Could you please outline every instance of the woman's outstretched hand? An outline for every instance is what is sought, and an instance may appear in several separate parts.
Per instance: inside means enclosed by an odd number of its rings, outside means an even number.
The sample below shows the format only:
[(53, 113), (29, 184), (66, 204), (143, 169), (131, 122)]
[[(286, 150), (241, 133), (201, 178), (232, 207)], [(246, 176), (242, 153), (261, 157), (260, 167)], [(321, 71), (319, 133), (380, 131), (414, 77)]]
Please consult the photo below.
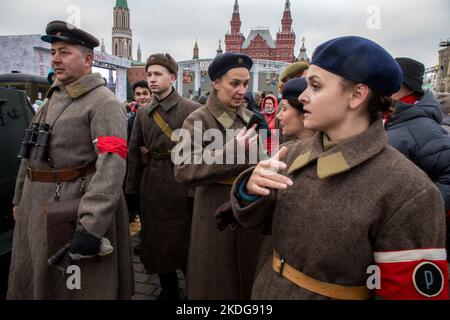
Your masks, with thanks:
[(286, 169), (287, 165), (283, 161), (287, 155), (288, 147), (282, 147), (276, 154), (269, 159), (260, 162), (253, 172), (246, 186), (247, 192), (252, 195), (265, 196), (270, 195), (270, 189), (285, 189), (289, 186), (293, 186), (293, 181), (287, 177), (278, 173), (281, 170)]

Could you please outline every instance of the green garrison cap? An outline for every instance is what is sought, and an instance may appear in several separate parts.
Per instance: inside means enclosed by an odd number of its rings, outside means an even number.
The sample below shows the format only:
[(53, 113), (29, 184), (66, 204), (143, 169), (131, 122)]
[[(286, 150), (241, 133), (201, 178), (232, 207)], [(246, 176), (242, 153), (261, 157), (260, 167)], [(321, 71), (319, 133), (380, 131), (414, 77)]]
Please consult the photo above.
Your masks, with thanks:
[(69, 23), (62, 21), (52, 21), (47, 25), (46, 30), (46, 35), (41, 36), (41, 40), (49, 43), (53, 43), (55, 41), (62, 41), (70, 43), (75, 44), (81, 45), (88, 48), (92, 50), (100, 44), (98, 39), (86, 32)]

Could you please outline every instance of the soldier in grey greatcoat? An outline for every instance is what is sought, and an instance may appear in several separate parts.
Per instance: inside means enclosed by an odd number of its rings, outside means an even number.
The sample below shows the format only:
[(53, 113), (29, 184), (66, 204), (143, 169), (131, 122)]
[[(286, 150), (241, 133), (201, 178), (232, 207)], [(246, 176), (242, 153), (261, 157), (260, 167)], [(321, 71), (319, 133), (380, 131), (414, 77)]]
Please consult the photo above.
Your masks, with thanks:
[[(92, 72), (93, 48), (99, 45), (98, 40), (89, 34), (62, 21), (55, 21), (48, 24), (43, 40), (51, 43), (52, 65), (57, 78), (50, 90), (43, 106), (32, 121), (44, 128), (49, 124), (48, 156), (43, 145), (29, 145), (28, 154), (21, 152), (22, 160), (17, 180), (14, 201), (14, 214), (16, 221), (9, 278), (8, 299), (130, 299), (134, 289), (127, 212), (122, 187), (125, 171), (127, 150), (126, 143), (126, 116), (121, 104), (106, 86), (100, 74)], [(50, 263), (49, 254), (52, 230), (46, 230), (49, 225), (43, 209), (56, 202), (63, 204), (72, 199), (80, 199), (77, 215), (76, 231), (66, 246), (62, 247), (63, 269), (68, 265), (66, 277), (62, 277), (61, 271)], [(109, 241), (108, 254), (104, 251), (105, 241)], [(67, 233), (56, 236), (67, 237)]]
[(149, 57), (146, 64), (147, 80), (154, 98), (151, 104), (142, 107), (138, 110), (132, 132), (129, 149), (129, 162), (126, 193), (140, 199), (140, 216), (142, 225), (141, 238), (141, 259), (148, 273), (158, 273), (162, 289), (159, 299), (178, 299), (178, 282), (176, 270), (181, 270), (185, 272), (187, 260), (191, 223), (193, 200), (188, 187), (180, 185), (175, 180), (171, 158), (171, 149), (177, 144), (172, 135), (173, 131), (181, 128), (184, 120), (201, 105), (180, 96), (172, 86), (178, 72), (178, 66), (175, 60), (168, 54), (154, 54)]

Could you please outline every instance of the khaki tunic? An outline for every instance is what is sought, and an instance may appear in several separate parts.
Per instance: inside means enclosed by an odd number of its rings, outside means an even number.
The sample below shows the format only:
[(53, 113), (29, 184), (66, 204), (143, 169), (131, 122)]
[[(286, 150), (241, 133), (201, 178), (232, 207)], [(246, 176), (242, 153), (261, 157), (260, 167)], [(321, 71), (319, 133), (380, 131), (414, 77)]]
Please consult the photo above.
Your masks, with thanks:
[[(201, 105), (181, 97), (175, 90), (167, 98), (160, 102), (155, 97), (151, 105), (142, 107), (138, 110), (131, 137), (129, 149), (129, 161), (126, 192), (132, 194), (140, 194), (140, 216), (142, 223), (141, 239), (142, 243), (142, 259), (148, 273), (164, 273), (186, 268), (192, 213), (192, 208), (189, 203), (189, 188), (181, 185), (174, 179), (173, 164), (170, 158), (170, 151), (176, 144), (164, 133), (152, 117), (152, 112), (158, 112), (172, 130), (181, 128), (185, 119)], [(143, 164), (140, 149), (143, 145), (149, 152), (148, 164)]]
[[(57, 80), (50, 90), (51, 98), (45, 102), (48, 106), (47, 122), (52, 124), (63, 106), (69, 105), (54, 125), (49, 148), (50, 163), (34, 160), (35, 147), (32, 151), (29, 160), (22, 160), (15, 191), (14, 203), (17, 207), (17, 220), (15, 225), (11, 264), (9, 278), (8, 299), (129, 299), (134, 291), (134, 284), (129, 236), (127, 210), (121, 186), (125, 175), (125, 159), (114, 153), (99, 154), (96, 141), (98, 137), (116, 137), (126, 140), (126, 118), (124, 109), (109, 89), (104, 86), (104, 81), (99, 73), (87, 75), (68, 85), (63, 85)], [(26, 176), (26, 167), (43, 170), (50, 170), (80, 167), (96, 160), (96, 172), (86, 177), (86, 192), (82, 198), (78, 213), (79, 221), (89, 233), (98, 238), (105, 237), (109, 239), (115, 251), (108, 256), (73, 262), (81, 269), (81, 290), (68, 290), (66, 283), (67, 277), (62, 277), (61, 272), (47, 263), (48, 256), (46, 226), (43, 209), (47, 203), (53, 201), (57, 183), (30, 181)], [(78, 180), (62, 183), (61, 192), (61, 201), (78, 197), (82, 183)], [(39, 120), (43, 107), (32, 122)]]
[[(366, 132), (324, 149), (323, 134), (318, 132), (312, 139), (288, 144), (287, 170), (282, 173), (294, 180), (294, 185), (285, 190), (280, 190), (247, 206), (240, 201), (236, 191), (239, 184), (253, 169), (243, 173), (233, 185), (232, 202), (235, 216), (241, 224), (253, 231), (272, 232), (273, 246), (289, 265), (309, 276), (321, 281), (346, 286), (366, 286), (368, 266), (375, 265), (374, 252), (430, 248), (445, 248), (445, 223), (442, 198), (437, 188), (420, 169), (387, 144), (381, 119), (370, 126)], [(268, 257), (256, 279), (252, 293), (252, 299), (327, 299), (327, 297), (316, 294), (299, 287), (274, 271), (272, 267), (272, 257)]]
[[(243, 164), (238, 165), (234, 154), (234, 164), (195, 164), (194, 159), (201, 154), (188, 153), (183, 159), (182, 163), (175, 165), (175, 177), (180, 183), (197, 187), (195, 195), (187, 276), (187, 295), (189, 299), (249, 299), (260, 245), (262, 241), (262, 236), (250, 233), (243, 229), (232, 230), (228, 227), (220, 233), (214, 219), (216, 209), (226, 202), (230, 200), (231, 185), (222, 184), (217, 182), (227, 178), (235, 177), (250, 166), (247, 158)], [(193, 138), (194, 134), (194, 122), (198, 121), (202, 123), (202, 133), (209, 129), (218, 129), (225, 138), (225, 129), (239, 129), (244, 127), (251, 117), (251, 112), (239, 107), (235, 114), (219, 101), (215, 93), (212, 93), (205, 106), (192, 113), (185, 121), (183, 127)], [(209, 153), (225, 159), (225, 155), (232, 146), (236, 150), (236, 141), (233, 136), (228, 136), (222, 149)], [(194, 141), (183, 140), (177, 147), (195, 150), (195, 146), (203, 153), (208, 144), (204, 142), (200, 145), (194, 146)]]

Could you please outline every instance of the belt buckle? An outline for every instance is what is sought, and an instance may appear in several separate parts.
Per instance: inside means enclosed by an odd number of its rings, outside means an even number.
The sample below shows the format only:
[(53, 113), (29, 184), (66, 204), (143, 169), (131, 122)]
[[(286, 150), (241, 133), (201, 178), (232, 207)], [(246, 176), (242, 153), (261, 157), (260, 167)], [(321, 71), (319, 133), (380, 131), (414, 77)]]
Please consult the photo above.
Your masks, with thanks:
[(32, 181), (33, 181), (33, 179), (32, 168), (28, 167), (26, 169), (26, 174), (29, 180)]
[(286, 261), (282, 258), (280, 256), (280, 260), (281, 264), (280, 262), (279, 272), (280, 276), (283, 276), (283, 273)]

